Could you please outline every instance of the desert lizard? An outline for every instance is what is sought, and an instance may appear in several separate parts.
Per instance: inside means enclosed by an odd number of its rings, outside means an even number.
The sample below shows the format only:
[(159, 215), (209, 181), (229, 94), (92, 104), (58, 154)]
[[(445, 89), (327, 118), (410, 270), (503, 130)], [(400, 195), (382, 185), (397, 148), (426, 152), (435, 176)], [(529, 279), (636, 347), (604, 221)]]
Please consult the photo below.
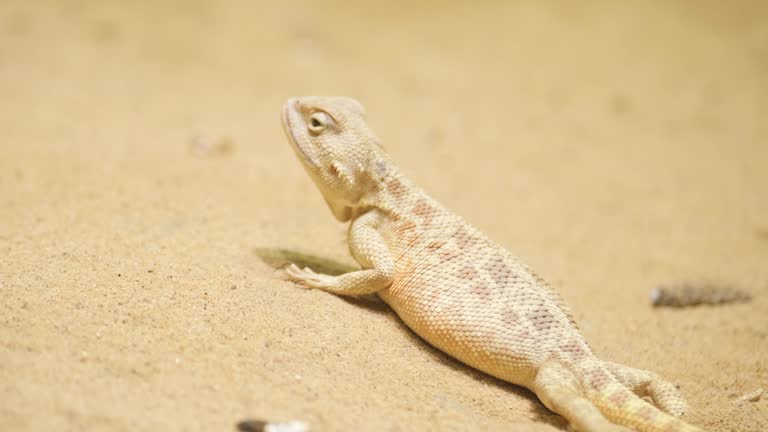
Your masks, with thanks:
[[(298, 158), (322, 194), (337, 220), (349, 223), (348, 242), (351, 253), (362, 269), (336, 276), (321, 274), (293, 264), (286, 268), (287, 278), (311, 288), (347, 296), (377, 294), (412, 330), (429, 343), (466, 364), (508, 382), (527, 387), (551, 410), (561, 415), (580, 431), (627, 431), (627, 427), (642, 431), (701, 431), (679, 419), (687, 407), (676, 387), (653, 373), (598, 359), (591, 351), (566, 304), (546, 281), (500, 246), (426, 194), (399, 171), (366, 123), (363, 106), (353, 99), (338, 97), (306, 97), (287, 100), (282, 113), (284, 130)], [(643, 399), (647, 395), (653, 404)]]

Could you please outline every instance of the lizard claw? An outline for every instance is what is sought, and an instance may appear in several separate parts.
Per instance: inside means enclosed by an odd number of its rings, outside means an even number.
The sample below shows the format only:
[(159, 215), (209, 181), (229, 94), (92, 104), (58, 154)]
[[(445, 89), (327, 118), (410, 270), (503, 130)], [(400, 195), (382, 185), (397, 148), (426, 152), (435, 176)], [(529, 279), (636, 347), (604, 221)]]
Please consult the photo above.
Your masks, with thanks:
[(333, 276), (318, 274), (308, 267), (300, 268), (295, 264), (291, 263), (285, 270), (285, 274), (287, 279), (294, 282), (299, 283), (309, 288), (323, 288), (331, 285), (331, 280)]

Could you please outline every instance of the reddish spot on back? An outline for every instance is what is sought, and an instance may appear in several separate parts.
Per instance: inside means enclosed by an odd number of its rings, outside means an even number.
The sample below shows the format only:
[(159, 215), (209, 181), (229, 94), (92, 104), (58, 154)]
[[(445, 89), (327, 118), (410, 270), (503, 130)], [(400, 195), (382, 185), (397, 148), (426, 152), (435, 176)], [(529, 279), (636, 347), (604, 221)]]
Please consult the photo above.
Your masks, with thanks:
[(420, 199), (411, 211), (416, 215), (423, 216), (437, 212), (436, 209), (432, 206), (424, 199)]
[(497, 255), (492, 257), (489, 261), (485, 263), (482, 267), (490, 276), (498, 286), (505, 286), (512, 277), (509, 267), (506, 264), (502, 256)]
[(577, 362), (582, 360), (586, 358), (589, 353), (585, 349), (582, 344), (574, 341), (566, 343), (559, 346), (560, 351), (568, 356), (571, 361)]
[(475, 279), (478, 275), (477, 271), (471, 266), (467, 265), (462, 268), (458, 274), (458, 277), (464, 279), (471, 280)]
[(452, 260), (460, 255), (460, 251), (455, 249), (444, 250), (440, 255), (440, 262), (443, 263), (447, 262)]
[(416, 231), (416, 223), (410, 220), (406, 220), (397, 227), (397, 233), (399, 237), (407, 242), (408, 247), (412, 247), (415, 246), (420, 238), (420, 235)]
[(530, 340), (532, 337), (530, 333), (527, 328), (522, 327), (521, 326), (517, 332), (518, 337), (521, 339), (526, 340)]
[(415, 216), (423, 218), (425, 225), (431, 225), (435, 215), (437, 213), (437, 209), (432, 206), (425, 200), (421, 198), (417, 203), (412, 210), (412, 212)]
[(427, 245), (427, 249), (431, 252), (433, 252), (439, 249), (444, 245), (446, 244), (446, 241), (442, 240), (437, 240), (439, 241), (434, 241), (430, 243)]
[(403, 195), (406, 191), (406, 189), (402, 182), (399, 179), (395, 178), (387, 181), (386, 185), (387, 191), (396, 197)]
[(540, 306), (535, 309), (527, 313), (527, 317), (534, 327), (536, 331), (540, 333), (544, 331), (549, 329), (555, 325), (555, 318), (551, 311), (543, 306)]
[(489, 286), (485, 282), (481, 281), (475, 281), (471, 286), (471, 292), (481, 298), (484, 299), (491, 295), (491, 290)]
[(478, 241), (478, 238), (474, 236), (463, 226), (459, 226), (453, 237), (459, 248), (465, 249), (474, 244)]
[(508, 306), (503, 309), (502, 315), (502, 320), (507, 324), (511, 326), (517, 326), (521, 324), (521, 317), (513, 306)]
[(598, 391), (602, 391), (609, 385), (611, 381), (609, 375), (603, 370), (599, 368), (595, 368), (587, 373), (587, 379), (592, 388), (596, 389)]
[(399, 235), (403, 235), (408, 233), (416, 228), (416, 224), (412, 221), (410, 220), (406, 220), (396, 228)]
[(421, 236), (416, 233), (414, 233), (407, 237), (407, 243), (408, 247), (413, 247), (417, 244), (418, 244), (421, 238)]

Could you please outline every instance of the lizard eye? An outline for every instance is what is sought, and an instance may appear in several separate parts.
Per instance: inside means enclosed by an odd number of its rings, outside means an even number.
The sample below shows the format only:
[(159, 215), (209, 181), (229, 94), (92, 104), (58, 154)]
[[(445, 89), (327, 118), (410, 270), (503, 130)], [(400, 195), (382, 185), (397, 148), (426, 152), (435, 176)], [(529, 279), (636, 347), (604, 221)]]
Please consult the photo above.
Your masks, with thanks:
[(329, 125), (333, 122), (332, 118), (326, 113), (321, 111), (318, 111), (311, 114), (309, 119), (308, 126), (309, 131), (315, 134), (319, 134), (326, 130)]

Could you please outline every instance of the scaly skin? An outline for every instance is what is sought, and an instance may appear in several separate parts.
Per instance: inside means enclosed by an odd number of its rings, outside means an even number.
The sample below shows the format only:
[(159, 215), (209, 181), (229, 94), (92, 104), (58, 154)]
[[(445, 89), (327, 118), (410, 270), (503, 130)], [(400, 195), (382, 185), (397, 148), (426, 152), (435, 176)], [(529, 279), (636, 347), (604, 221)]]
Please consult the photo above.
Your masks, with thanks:
[[(366, 124), (362, 106), (352, 99), (332, 97), (291, 98), (283, 108), (283, 125), (292, 147), (338, 220), (349, 221), (348, 241), (351, 253), (362, 269), (337, 276), (325, 275), (291, 265), (286, 269), (287, 277), (306, 286), (341, 295), (353, 296), (377, 293), (412, 330), (429, 343), (465, 363), (500, 379), (532, 389), (547, 407), (563, 416), (580, 431), (626, 431), (628, 427), (641, 431), (701, 431), (677, 418), (686, 410), (686, 404), (674, 386), (651, 372), (596, 359), (562, 299), (543, 279), (494, 242), (423, 192), (399, 172)], [(649, 395), (655, 406), (640, 397)]]

